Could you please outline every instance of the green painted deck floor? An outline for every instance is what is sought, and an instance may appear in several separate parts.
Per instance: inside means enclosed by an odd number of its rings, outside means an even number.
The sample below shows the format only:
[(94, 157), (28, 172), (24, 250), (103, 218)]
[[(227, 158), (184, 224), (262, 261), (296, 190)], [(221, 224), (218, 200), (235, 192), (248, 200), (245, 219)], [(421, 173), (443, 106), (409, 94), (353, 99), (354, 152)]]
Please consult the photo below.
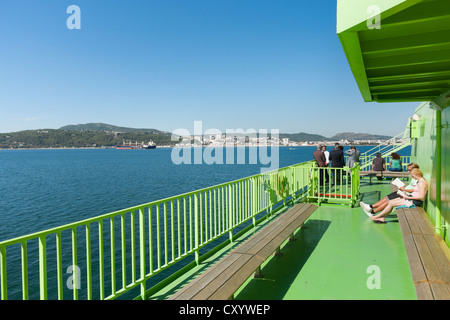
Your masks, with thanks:
[[(357, 208), (321, 206), (312, 215), (303, 228), (296, 233), (297, 240), (286, 242), (282, 250), (284, 255), (280, 257), (274, 256), (263, 265), (262, 273), (266, 275), (264, 279), (249, 279), (246, 283), (235, 295), (235, 299), (281, 300), (312, 299), (416, 299), (415, 291), (400, 228), (395, 212), (386, 219), (387, 224), (376, 224), (371, 221), (359, 206)], [(372, 204), (390, 191), (389, 182), (374, 182), (371, 186), (364, 179), (361, 183), (362, 201)]]

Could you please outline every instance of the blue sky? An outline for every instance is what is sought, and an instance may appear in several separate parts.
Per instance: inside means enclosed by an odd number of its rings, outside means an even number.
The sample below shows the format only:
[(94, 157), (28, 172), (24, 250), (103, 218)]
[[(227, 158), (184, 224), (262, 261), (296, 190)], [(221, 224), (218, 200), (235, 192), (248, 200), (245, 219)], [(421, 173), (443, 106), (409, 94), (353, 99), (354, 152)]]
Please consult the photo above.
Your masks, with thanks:
[[(365, 103), (360, 94), (336, 34), (336, 0), (303, 1), (295, 0), (114, 0), (45, 0), (2, 0), (0, 4), (0, 133), (30, 129), (57, 128), (65, 125), (93, 122), (103, 122), (115, 125), (173, 131), (181, 127), (193, 132), (194, 120), (203, 121), (203, 129), (276, 129), (288, 133), (304, 132), (321, 134), (328, 137), (340, 132), (360, 132), (394, 135), (403, 131), (408, 117), (413, 115), (417, 103), (389, 104)], [(81, 30), (69, 30), (66, 25), (67, 7), (73, 4), (81, 8)]]

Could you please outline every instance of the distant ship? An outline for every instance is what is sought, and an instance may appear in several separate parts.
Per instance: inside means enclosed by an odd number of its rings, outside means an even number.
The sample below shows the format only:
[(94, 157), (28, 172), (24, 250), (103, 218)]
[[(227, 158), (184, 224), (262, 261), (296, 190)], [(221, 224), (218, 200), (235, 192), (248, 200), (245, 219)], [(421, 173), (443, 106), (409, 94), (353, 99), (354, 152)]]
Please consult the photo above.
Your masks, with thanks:
[(148, 144), (146, 145), (142, 145), (141, 148), (144, 149), (156, 149), (156, 145), (154, 144)]
[(122, 145), (118, 145), (117, 144), (116, 149), (122, 149), (120, 150), (129, 149), (156, 149), (156, 144), (151, 141), (150, 141), (146, 144), (143, 143), (139, 144), (137, 142), (133, 143), (131, 141), (127, 143), (124, 141)]

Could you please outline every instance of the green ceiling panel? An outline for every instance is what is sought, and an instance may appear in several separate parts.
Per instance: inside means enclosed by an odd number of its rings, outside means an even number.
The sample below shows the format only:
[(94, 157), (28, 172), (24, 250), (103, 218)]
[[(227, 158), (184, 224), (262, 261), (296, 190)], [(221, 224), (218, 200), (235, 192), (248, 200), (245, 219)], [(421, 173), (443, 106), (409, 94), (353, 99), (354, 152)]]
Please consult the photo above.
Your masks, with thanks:
[[(399, 1), (353, 0), (338, 0), (337, 28), (339, 37), (353, 73), (362, 95), (365, 101), (391, 102), (398, 101), (427, 101), (449, 96), (450, 92), (450, 0), (413, 0)], [(375, 17), (369, 13), (373, 11), (374, 6), (378, 8), (379, 16)], [(374, 26), (377, 18), (379, 24)]]

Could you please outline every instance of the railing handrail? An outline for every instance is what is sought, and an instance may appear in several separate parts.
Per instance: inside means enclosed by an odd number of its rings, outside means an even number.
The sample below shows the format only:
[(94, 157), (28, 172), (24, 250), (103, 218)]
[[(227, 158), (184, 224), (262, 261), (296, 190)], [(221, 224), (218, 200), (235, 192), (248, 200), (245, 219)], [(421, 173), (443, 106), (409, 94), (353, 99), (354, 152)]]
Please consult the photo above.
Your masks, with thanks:
[[(400, 133), (395, 136), (372, 148), (363, 153), (362, 152), (362, 156), (368, 156), (376, 153), (379, 152), (383, 154), (384, 153), (380, 151), (382, 148), (380, 149), (381, 146), (383, 146), (383, 148), (392, 146), (395, 145), (396, 145), (396, 141), (406, 139), (408, 128), (405, 131)], [(403, 145), (405, 143), (403, 142), (401, 143), (397, 144), (399, 145)], [(404, 136), (401, 138), (398, 137), (402, 135)]]

